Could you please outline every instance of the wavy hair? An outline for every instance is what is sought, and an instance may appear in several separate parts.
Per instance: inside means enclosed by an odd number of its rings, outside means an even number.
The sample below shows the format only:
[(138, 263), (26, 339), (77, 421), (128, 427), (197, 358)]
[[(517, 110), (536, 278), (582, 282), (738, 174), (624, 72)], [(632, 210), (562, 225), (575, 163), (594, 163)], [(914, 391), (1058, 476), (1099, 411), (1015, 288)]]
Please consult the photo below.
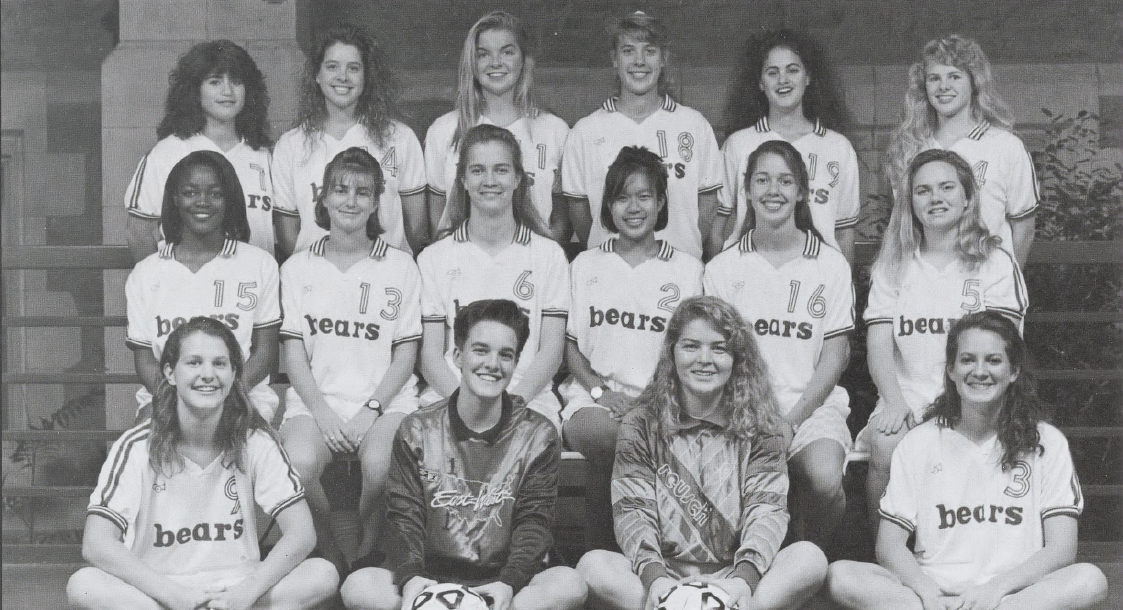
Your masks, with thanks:
[(696, 320), (704, 320), (723, 336), (733, 357), (732, 374), (722, 393), (719, 409), (729, 418), (727, 432), (736, 438), (749, 439), (761, 433), (779, 433), (782, 416), (770, 382), (766, 365), (753, 336), (751, 329), (732, 305), (712, 295), (687, 298), (680, 303), (669, 321), (656, 368), (651, 381), (634, 402), (637, 407), (651, 410), (656, 417), (657, 430), (665, 438), (672, 436), (681, 424), (681, 382), (676, 371), (674, 350), (687, 325)]
[(276, 437), (269, 424), (251, 404), (244, 382), (244, 359), (236, 337), (223, 323), (209, 317), (197, 316), (171, 331), (159, 360), (161, 376), (153, 402), (149, 444), (149, 463), (153, 470), (165, 476), (171, 476), (184, 468), (183, 456), (178, 452), (177, 445), (184, 438), (178, 415), (178, 393), (176, 387), (169, 382), (164, 372), (178, 363), (183, 342), (193, 334), (199, 333), (220, 339), (226, 345), (234, 375), (234, 381), (226, 398), (213, 442), (221, 449), (223, 466), (246, 471), (244, 450), (248, 433), (259, 428)]
[(528, 315), (520, 309), (517, 303), (508, 299), (485, 299), (472, 302), (457, 311), (453, 332), (454, 344), (458, 350), (463, 350), (471, 329), (481, 322), (490, 321), (498, 323), (508, 327), (515, 333), (517, 346), (516, 353), (516, 361), (523, 350), (528, 340), (530, 331)]
[(358, 175), (370, 177), (374, 184), (373, 196), (376, 207), (368, 218), (366, 225), (366, 236), (373, 241), (384, 232), (378, 217), (380, 198), (385, 189), (385, 180), (379, 163), (367, 150), (357, 147), (352, 147), (339, 153), (325, 167), (322, 185), (324, 185), (314, 207), (314, 220), (319, 227), (330, 231), (331, 227), (330, 217), (324, 201), (331, 188), (346, 177)]
[(734, 78), (725, 112), (729, 133), (751, 126), (769, 113), (768, 98), (760, 86), (764, 64), (770, 52), (776, 48), (786, 48), (796, 54), (802, 62), (811, 80), (803, 95), (802, 108), (804, 116), (811, 121), (819, 120), (825, 127), (841, 132), (848, 124), (848, 113), (844, 102), (844, 98), (835, 73), (818, 44), (796, 32), (785, 28), (763, 32), (749, 38)]
[(239, 241), (248, 242), (250, 235), (244, 193), (235, 169), (226, 157), (219, 152), (207, 150), (203, 150), (190, 153), (174, 165), (166, 180), (160, 220), (165, 238), (168, 243), (180, 243), (183, 232), (183, 221), (176, 200), (179, 189), (195, 167), (206, 167), (211, 169), (219, 179), (224, 197), (224, 207), (223, 230), (225, 237)]
[(1013, 130), (1014, 124), (1013, 114), (998, 93), (993, 80), (990, 63), (977, 41), (957, 35), (930, 41), (923, 47), (920, 60), (910, 66), (908, 88), (905, 94), (902, 123), (892, 134), (887, 152), (889, 177), (895, 192), (899, 191), (907, 168), (914, 155), (927, 146), (927, 142), (938, 126), (937, 113), (928, 100), (925, 80), (929, 63), (953, 66), (967, 73), (971, 84), (971, 115), (976, 121), (984, 120), (1007, 130)]
[[(609, 28), (608, 32), (612, 39), (612, 48), (614, 52), (623, 37), (629, 37), (641, 42), (653, 44), (661, 50), (664, 65), (660, 71), (657, 87), (659, 95), (670, 95), (674, 88), (674, 82), (670, 70), (672, 55), (668, 31), (660, 19), (638, 10), (622, 18)], [(621, 88), (621, 84), (616, 76), (616, 85), (618, 93)]]
[(546, 224), (537, 211), (530, 196), (529, 185), (523, 166), (520, 146), (514, 135), (507, 129), (489, 124), (481, 124), (471, 128), (466, 135), (460, 147), (455, 182), (448, 195), (448, 228), (442, 230), (438, 237), (442, 237), (453, 232), (470, 217), (471, 204), (464, 180), (467, 170), (469, 154), (473, 147), (489, 142), (499, 142), (506, 146), (512, 158), (512, 164), (520, 182), (513, 192), (512, 203), (512, 212), (516, 222), (525, 226), (539, 235), (550, 238), (550, 233)]
[(915, 156), (907, 169), (907, 189), (902, 196), (895, 199), (889, 222), (884, 233), (878, 256), (873, 267), (875, 272), (889, 278), (893, 285), (899, 285), (905, 262), (921, 246), (923, 239), (923, 226), (913, 211), (912, 200), (913, 181), (920, 168), (930, 163), (939, 162), (947, 163), (953, 167), (967, 199), (967, 208), (959, 222), (958, 235), (955, 246), (959, 261), (969, 269), (973, 269), (986, 260), (1001, 241), (1000, 237), (992, 235), (981, 223), (979, 190), (971, 168), (965, 160), (956, 153), (945, 149), (929, 149)]
[(363, 29), (352, 24), (342, 24), (327, 30), (322, 36), (313, 54), (308, 56), (302, 78), (299, 106), (295, 125), (304, 132), (306, 146), (310, 148), (314, 139), (322, 130), (328, 114), (325, 100), (319, 84), (316, 80), (327, 51), (337, 43), (354, 47), (358, 50), (363, 64), (363, 89), (358, 99), (355, 109), (356, 118), (365, 128), (369, 137), (381, 148), (394, 131), (394, 121), (400, 119), (401, 113), (397, 105), (398, 82), (378, 42)]
[(666, 166), (656, 154), (645, 147), (639, 146), (628, 146), (622, 148), (616, 158), (609, 167), (606, 174), (603, 200), (600, 213), (600, 222), (610, 233), (617, 233), (618, 229), (612, 217), (611, 204), (623, 193), (629, 179), (634, 175), (639, 174), (645, 176), (657, 199), (662, 205), (658, 213), (654, 230), (665, 229), (669, 221), (668, 202), (667, 192), (668, 188), (668, 178)]
[[(747, 193), (750, 189), (750, 180), (761, 158), (766, 154), (773, 154), (779, 156), (789, 168), (795, 178), (799, 192), (794, 211), (794, 221), (797, 229), (814, 234), (821, 242), (824, 238), (814, 226), (809, 203), (809, 174), (802, 156), (794, 146), (785, 140), (770, 140), (763, 143), (750, 154), (742, 180)], [(751, 204), (747, 206), (745, 221), (741, 233), (741, 237), (755, 227), (755, 212)]]
[(1009, 319), (995, 311), (981, 311), (964, 316), (950, 328), (946, 346), (946, 367), (944, 377), (945, 390), (925, 412), (924, 421), (935, 419), (940, 427), (955, 428), (962, 418), (962, 404), (955, 383), (950, 374), (958, 354), (960, 339), (967, 330), (976, 329), (993, 333), (1004, 341), (1008, 361), (1020, 373), (1007, 389), (997, 418), (998, 439), (1003, 448), (1002, 469), (1006, 471), (1013, 467), (1018, 458), (1028, 453), (1044, 453), (1037, 424), (1047, 420), (1045, 407), (1038, 397), (1032, 375), (1028, 369), (1028, 357), (1025, 343), (1016, 325)]
[(268, 148), (271, 144), (268, 116), (269, 98), (262, 73), (246, 50), (229, 40), (217, 40), (196, 44), (178, 59), (176, 66), (169, 74), (169, 86), (165, 104), (165, 114), (157, 129), (158, 139), (173, 135), (185, 140), (203, 131), (206, 125), (206, 117), (201, 104), (200, 89), (203, 81), (212, 76), (229, 75), (231, 79), (239, 81), (245, 86), (245, 104), (235, 119), (235, 133), (254, 149)]
[(537, 112), (537, 106), (533, 92), (533, 76), (537, 46), (530, 30), (521, 19), (504, 11), (496, 10), (481, 17), (469, 30), (464, 42), (458, 65), (458, 88), (456, 102), (456, 110), (458, 117), (457, 128), (450, 145), (454, 150), (471, 128), (477, 124), (481, 115), (487, 111), (485, 98), (476, 73), (476, 56), (480, 35), (491, 30), (506, 30), (513, 34), (522, 55), (523, 61), (519, 77), (514, 87), (514, 104), (522, 117), (533, 117)]

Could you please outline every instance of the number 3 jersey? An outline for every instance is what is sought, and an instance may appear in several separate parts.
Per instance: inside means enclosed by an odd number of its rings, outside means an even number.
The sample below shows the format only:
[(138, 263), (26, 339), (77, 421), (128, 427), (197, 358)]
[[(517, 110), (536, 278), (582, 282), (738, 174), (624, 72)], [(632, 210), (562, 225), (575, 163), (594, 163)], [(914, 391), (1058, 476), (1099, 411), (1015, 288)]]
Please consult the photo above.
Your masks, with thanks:
[(947, 334), (952, 323), (969, 313), (985, 310), (993, 310), (1007, 315), (1020, 326), (1029, 303), (1023, 277), (1012, 256), (1002, 248), (995, 248), (987, 258), (974, 269), (969, 269), (959, 261), (954, 261), (941, 270), (924, 260), (918, 250), (902, 265), (900, 286), (894, 287), (876, 265), (872, 273), (870, 294), (864, 316), (868, 326), (891, 323), (895, 351), (894, 355), (897, 378), (907, 404), (918, 418), (944, 389), (945, 350)]
[(126, 432), (113, 444), (91, 497), (87, 512), (109, 520), (121, 530), (125, 546), (148, 566), (162, 574), (184, 575), (241, 567), (250, 567), (260, 559), (255, 518), (255, 504), (272, 518), (304, 499), (303, 487), (276, 437), (262, 429), (248, 432), (243, 457), (245, 472), (225, 462), (221, 454), (205, 468), (184, 457), (182, 469), (164, 468), (175, 473), (170, 476), (156, 472), (149, 464), (150, 425), (146, 422)]
[[(310, 361), (310, 367), (318, 388), (331, 408), (345, 420), (350, 419), (376, 391), (391, 363), (393, 348), (399, 344), (421, 340), (420, 300), (421, 280), (416, 266), (409, 254), (390, 247), (380, 239), (376, 239), (369, 256), (343, 271), (323, 256), (329, 238), (325, 236), (308, 249), (294, 255), (281, 268), (282, 301), (285, 315), (281, 333), (284, 338), (302, 340)], [(411, 375), (399, 394), (416, 394), (416, 378)], [(290, 387), (288, 396), (296, 396), (295, 389)]]
[(933, 419), (908, 432), (893, 453), (889, 483), (880, 503), (880, 516), (916, 535), (914, 553), (922, 569), (942, 586), (979, 584), (1023, 562), (1044, 546), (1043, 521), (1058, 515), (1078, 517), (1083, 509), (1083, 498), (1065, 436), (1053, 426), (1042, 422), (1037, 425), (1043, 454), (1024, 453), (1008, 471), (1001, 470), (1002, 447), (995, 436), (979, 446), (952, 429), (939, 426)]
[[(194, 316), (207, 316), (223, 322), (238, 339), (244, 361), (249, 359), (252, 347), (252, 335), (255, 329), (281, 326), (278, 265), (270, 254), (249, 244), (227, 239), (222, 252), (194, 272), (175, 259), (175, 244), (167, 244), (158, 251), (139, 262), (129, 275), (126, 284), (128, 326), (126, 344), (133, 349), (151, 349), (158, 362), (171, 331)], [(268, 385), (268, 377), (249, 393), (255, 406), (268, 421), (278, 405), (277, 396)], [(152, 401), (149, 393), (143, 385), (137, 392), (138, 405), (143, 406)]]

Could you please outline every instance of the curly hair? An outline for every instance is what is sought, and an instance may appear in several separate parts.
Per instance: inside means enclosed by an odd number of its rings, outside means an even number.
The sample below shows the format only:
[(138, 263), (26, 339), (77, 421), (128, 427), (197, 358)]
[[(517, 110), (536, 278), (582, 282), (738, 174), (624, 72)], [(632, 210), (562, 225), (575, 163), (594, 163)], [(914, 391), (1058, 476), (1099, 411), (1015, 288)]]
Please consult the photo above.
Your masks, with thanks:
[[(672, 57), (669, 35), (665, 26), (660, 20), (638, 10), (620, 19), (607, 30), (612, 40), (612, 49), (614, 53), (622, 39), (626, 37), (657, 46), (661, 52), (664, 64), (660, 72), (657, 84), (657, 91), (659, 95), (669, 95), (673, 98), (674, 83), (670, 68)], [(616, 82), (617, 91), (621, 90), (621, 84), (617, 75)]]
[(482, 124), (471, 128), (466, 135), (460, 148), (455, 182), (448, 195), (448, 211), (449, 223), (448, 228), (442, 230), (438, 237), (442, 237), (453, 232), (470, 217), (471, 209), (470, 197), (466, 189), (464, 180), (468, 167), (468, 157), (473, 147), (489, 142), (500, 142), (508, 148), (515, 172), (519, 179), (519, 183), (513, 194), (512, 211), (515, 221), (542, 236), (550, 238), (548, 227), (534, 206), (529, 192), (529, 182), (524, 171), (520, 146), (514, 135), (507, 129), (489, 124)]
[(923, 47), (920, 60), (910, 66), (908, 88), (905, 95), (903, 123), (892, 133), (887, 153), (889, 177), (895, 192), (899, 191), (907, 168), (913, 156), (925, 147), (938, 126), (938, 117), (927, 96), (926, 80), (928, 64), (952, 65), (968, 74), (971, 85), (971, 116), (976, 120), (984, 120), (1003, 129), (1012, 130), (1014, 126), (1013, 114), (998, 93), (993, 80), (990, 62), (976, 41), (956, 35), (951, 35), (945, 38), (930, 41)]
[(967, 199), (967, 208), (959, 222), (957, 239), (955, 247), (960, 263), (973, 270), (988, 258), (1001, 241), (1000, 237), (992, 235), (981, 223), (979, 190), (970, 167), (966, 161), (955, 152), (942, 149), (930, 149), (915, 156), (907, 169), (907, 189), (902, 196), (895, 199), (889, 222), (886, 228), (873, 270), (890, 279), (894, 285), (899, 284), (906, 260), (920, 247), (923, 239), (923, 226), (913, 211), (912, 200), (913, 181), (920, 168), (930, 163), (943, 162), (953, 167)]
[(373, 241), (384, 231), (379, 222), (378, 211), (379, 198), (385, 189), (385, 181), (381, 167), (377, 160), (363, 148), (352, 147), (339, 153), (326, 165), (322, 184), (324, 185), (314, 207), (314, 220), (319, 227), (330, 231), (331, 227), (330, 217), (324, 201), (331, 188), (348, 176), (360, 175), (370, 177), (374, 185), (372, 196), (376, 207), (368, 218), (366, 225), (366, 236)]
[(172, 134), (184, 140), (202, 132), (207, 123), (200, 97), (200, 86), (208, 77), (225, 75), (245, 85), (245, 104), (235, 119), (235, 133), (254, 149), (268, 148), (271, 144), (268, 116), (269, 98), (262, 73), (246, 50), (229, 40), (217, 40), (196, 44), (178, 59), (177, 66), (169, 73), (169, 87), (165, 103), (165, 114), (157, 129), (158, 138), (162, 139)]
[(235, 169), (225, 156), (215, 151), (203, 150), (190, 153), (178, 162), (169, 173), (165, 186), (160, 221), (166, 242), (175, 244), (181, 242), (183, 231), (183, 220), (176, 200), (183, 181), (187, 179), (193, 169), (197, 167), (206, 167), (212, 170), (218, 178), (221, 185), (225, 205), (224, 209), (223, 230), (225, 237), (239, 241), (248, 242), (250, 238), (250, 229), (247, 216), (244, 193)]
[(322, 36), (313, 54), (308, 56), (301, 82), (300, 101), (295, 125), (304, 132), (306, 146), (311, 147), (312, 142), (322, 129), (327, 118), (327, 108), (322, 90), (316, 80), (327, 52), (335, 44), (349, 45), (357, 49), (362, 60), (364, 85), (355, 108), (356, 119), (366, 128), (369, 138), (381, 148), (394, 131), (394, 121), (400, 119), (402, 115), (397, 105), (398, 83), (379, 43), (363, 29), (352, 24), (342, 24), (327, 30)]
[(848, 125), (848, 114), (841, 89), (836, 75), (818, 44), (794, 31), (787, 29), (765, 31), (749, 38), (734, 78), (725, 112), (729, 133), (751, 126), (769, 113), (769, 103), (766, 95), (760, 86), (764, 64), (770, 52), (776, 48), (785, 48), (796, 54), (801, 60), (810, 79), (802, 100), (803, 116), (812, 121), (818, 120), (826, 127), (840, 132)]
[[(770, 140), (763, 143), (751, 153), (747, 161), (746, 171), (741, 180), (747, 192), (750, 192), (750, 180), (761, 158), (766, 154), (773, 154), (779, 156), (789, 168), (795, 178), (799, 192), (794, 211), (794, 221), (797, 229), (814, 234), (821, 242), (824, 238), (814, 226), (809, 203), (809, 174), (802, 156), (794, 146), (785, 140)], [(755, 213), (751, 204), (747, 208), (745, 220), (741, 234), (742, 236), (755, 227)]]
[(162, 374), (152, 405), (151, 432), (149, 443), (149, 463), (153, 470), (165, 476), (171, 476), (184, 468), (183, 456), (176, 449), (183, 436), (178, 414), (178, 393), (176, 387), (169, 382), (167, 374), (178, 363), (183, 342), (190, 336), (199, 333), (220, 339), (226, 345), (234, 375), (234, 381), (226, 397), (214, 441), (221, 450), (223, 466), (246, 471), (244, 450), (248, 433), (260, 428), (276, 438), (270, 425), (251, 404), (244, 382), (244, 359), (236, 337), (222, 322), (209, 317), (197, 316), (175, 328), (169, 336), (162, 352), (159, 363)]
[(603, 226), (611, 233), (619, 232), (612, 217), (612, 203), (623, 193), (628, 181), (633, 175), (640, 174), (646, 177), (649, 185), (653, 190), (657, 201), (663, 202), (658, 212), (655, 227), (656, 231), (666, 228), (669, 221), (667, 189), (668, 189), (668, 178), (666, 166), (656, 154), (645, 147), (639, 146), (628, 146), (622, 148), (616, 158), (608, 168), (605, 179), (604, 195), (602, 201), (606, 203), (601, 206), (600, 219)]
[(955, 428), (962, 418), (962, 403), (954, 381), (951, 376), (959, 349), (960, 338), (967, 330), (976, 329), (993, 333), (1002, 339), (1005, 345), (1007, 359), (1018, 375), (1006, 390), (998, 416), (998, 439), (1003, 448), (1002, 471), (1010, 470), (1021, 455), (1029, 453), (1043, 454), (1037, 423), (1047, 420), (1045, 407), (1037, 395), (1032, 374), (1027, 369), (1028, 357), (1025, 343), (1016, 325), (1009, 319), (995, 311), (982, 311), (964, 316), (950, 328), (946, 346), (946, 366), (944, 378), (945, 390), (925, 412), (924, 421), (935, 419), (940, 427)]
[(729, 418), (727, 432), (736, 438), (750, 439), (761, 433), (778, 433), (781, 429), (782, 416), (770, 381), (766, 364), (757, 346), (751, 330), (734, 306), (716, 297), (702, 296), (688, 298), (680, 303), (668, 324), (657, 365), (651, 381), (634, 402), (637, 407), (651, 410), (656, 417), (657, 430), (665, 438), (671, 438), (681, 423), (681, 383), (676, 369), (674, 350), (687, 325), (696, 320), (704, 320), (725, 338), (729, 350), (733, 357), (733, 370), (720, 399), (720, 410)]
[(453, 331), (454, 345), (460, 350), (464, 349), (472, 328), (481, 322), (488, 321), (495, 322), (509, 327), (516, 334), (516, 360), (523, 350), (528, 340), (530, 332), (529, 319), (528, 315), (520, 309), (519, 305), (510, 299), (482, 299), (470, 303), (457, 311)]
[(458, 65), (458, 86), (456, 104), (458, 119), (457, 128), (450, 145), (454, 150), (470, 129), (477, 124), (481, 115), (487, 111), (486, 104), (476, 70), (476, 57), (480, 34), (492, 30), (506, 30), (513, 34), (522, 55), (523, 61), (519, 77), (514, 87), (514, 104), (522, 117), (534, 117), (537, 113), (537, 104), (533, 91), (533, 76), (537, 46), (530, 30), (521, 19), (504, 11), (498, 10), (484, 15), (470, 28), (464, 42)]

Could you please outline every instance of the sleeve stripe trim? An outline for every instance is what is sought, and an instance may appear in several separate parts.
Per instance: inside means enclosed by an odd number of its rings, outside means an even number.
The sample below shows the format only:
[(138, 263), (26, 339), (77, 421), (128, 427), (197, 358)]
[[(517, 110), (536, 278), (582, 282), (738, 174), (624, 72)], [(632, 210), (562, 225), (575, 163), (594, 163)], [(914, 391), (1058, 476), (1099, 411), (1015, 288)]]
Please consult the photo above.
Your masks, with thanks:
[(289, 210), (274, 206), (273, 211), (278, 214), (285, 216), (291, 217), (295, 217), (300, 218), (300, 213), (296, 210)]
[(700, 187), (698, 191), (701, 194), (713, 192), (717, 191), (723, 188), (723, 184), (719, 183), (718, 184), (704, 187)]
[(878, 511), (879, 516), (883, 519), (891, 522), (901, 527), (909, 532), (913, 532), (916, 526), (909, 521), (900, 517), (888, 513), (880, 509)]
[(446, 321), (446, 316), (442, 315), (432, 315), (428, 316), (422, 316), (422, 322), (442, 322), (442, 323)]
[(857, 216), (848, 218), (838, 219), (835, 222), (835, 229), (846, 228), (850, 228), (859, 225), (859, 217)]
[(281, 329), (280, 334), (283, 339), (303, 339), (303, 333), (299, 332)]
[(423, 335), (418, 334), (416, 335), (412, 335), (405, 337), (399, 338), (392, 341), (391, 345), (395, 346), (406, 343), (420, 341)]
[(125, 342), (126, 346), (131, 349), (144, 348), (151, 349), (153, 343), (132, 339), (126, 338)]
[(834, 337), (848, 334), (854, 331), (855, 327), (852, 325), (829, 332), (824, 333), (824, 339), (828, 339)]
[(878, 318), (873, 318), (866, 320), (866, 325), (869, 326), (877, 324), (892, 324), (894, 320), (890, 317), (880, 317)]
[(1082, 510), (1077, 507), (1069, 506), (1064, 507), (1057, 507), (1044, 510), (1041, 513), (1042, 520), (1052, 517), (1062, 515), (1067, 516), (1078, 517), (1082, 514)]
[(282, 322), (282, 318), (279, 318), (265, 322), (254, 324), (252, 329), (260, 329), (273, 327), (280, 326)]
[(100, 516), (108, 520), (115, 525), (121, 530), (122, 534), (126, 534), (128, 529), (128, 523), (123, 517), (114, 511), (104, 506), (94, 505), (87, 508), (87, 514)]
[(584, 194), (575, 193), (562, 190), (562, 194), (568, 197), (579, 199), (588, 199), (588, 196)]
[(543, 310), (542, 315), (543, 317), (568, 318), (568, 311), (560, 310)]
[(566, 340), (576, 343), (578, 342), (578, 340), (576, 336), (572, 334), (567, 332), (565, 335)]
[(158, 215), (149, 215), (139, 211), (135, 208), (130, 207), (127, 211), (128, 215), (133, 216), (139, 218), (151, 220), (159, 220), (161, 217)]
[(437, 195), (443, 196), (447, 195), (446, 191), (435, 187), (432, 185), (426, 185), (426, 188), (431, 192)]
[(998, 307), (988, 307), (987, 309), (991, 311), (995, 311), (1015, 318), (1020, 320), (1024, 317), (1024, 313), (1020, 311), (1014, 310), (1008, 308)]
[(413, 195), (425, 192), (429, 185), (422, 185), (416, 188), (403, 190), (399, 190), (399, 195)]
[(1036, 213), (1039, 208), (1039, 204), (1035, 202), (1031, 207), (1024, 211), (1018, 214), (1014, 215), (1007, 216), (1008, 219), (1015, 220), (1025, 218)]
[(296, 504), (305, 498), (303, 491), (302, 491), (281, 503), (270, 512), (270, 516), (274, 519), (284, 510)]

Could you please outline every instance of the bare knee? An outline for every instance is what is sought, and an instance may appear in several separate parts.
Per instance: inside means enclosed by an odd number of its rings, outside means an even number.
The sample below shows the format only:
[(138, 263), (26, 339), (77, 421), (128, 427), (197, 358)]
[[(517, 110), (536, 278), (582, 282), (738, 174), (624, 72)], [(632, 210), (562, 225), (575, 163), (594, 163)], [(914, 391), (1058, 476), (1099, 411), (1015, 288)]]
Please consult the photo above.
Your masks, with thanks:
[(623, 590), (627, 580), (621, 578), (623, 572), (631, 576), (631, 568), (629, 560), (621, 554), (610, 551), (597, 549), (589, 551), (582, 556), (576, 567), (576, 572), (587, 585), (590, 591), (601, 592)]
[(798, 461), (794, 466), (799, 472), (799, 476), (805, 483), (811, 494), (819, 500), (834, 500), (845, 499), (842, 480), (841, 462), (835, 464), (830, 460), (811, 459)]
[(104, 590), (104, 572), (96, 568), (90, 567), (85, 567), (74, 573), (68, 581), (66, 589), (67, 597), (70, 607), (78, 609), (97, 608), (96, 600)]
[(805, 541), (801, 541), (792, 544), (785, 549), (790, 558), (791, 565), (798, 569), (798, 573), (802, 574), (809, 580), (814, 580), (820, 585), (826, 576), (828, 568), (828, 563), (825, 555), (821, 549), (813, 543)]
[(1103, 602), (1107, 598), (1108, 586), (1106, 577), (1100, 568), (1090, 563), (1073, 564), (1065, 569), (1064, 582), (1068, 584), (1069, 589), (1080, 596), (1077, 602), (1081, 608), (1093, 607)]
[(96, 567), (85, 567), (74, 573), (68, 581), (66, 591), (70, 607), (83, 610), (97, 610), (120, 607), (125, 604), (141, 609), (151, 608), (155, 610), (160, 607), (156, 602), (134, 587)]
[(333, 564), (323, 558), (312, 558), (305, 560), (275, 586), (270, 595), (273, 610), (297, 610), (317, 607), (336, 595), (339, 588), (339, 574)]
[(380, 568), (365, 568), (352, 573), (344, 582), (340, 589), (340, 593), (345, 607), (349, 610), (397, 610), (402, 602), (390, 572)]
[(576, 570), (566, 567), (556, 567), (545, 570), (534, 577), (530, 582), (514, 599), (514, 607), (518, 610), (541, 607), (562, 610), (576, 610), (584, 605), (587, 595), (587, 587), (585, 581)]
[(285, 449), (291, 464), (306, 484), (312, 480), (318, 481), (331, 458), (330, 451), (312, 446), (308, 443), (298, 441), (285, 443)]
[(563, 433), (570, 446), (584, 454), (588, 458), (594, 459), (614, 456), (618, 423), (609, 416), (607, 412), (601, 409), (592, 407), (579, 410), (563, 426)]
[(825, 585), (827, 592), (831, 599), (838, 602), (851, 599), (856, 590), (862, 586), (866, 572), (862, 563), (848, 560), (841, 560), (831, 563), (828, 568)]

